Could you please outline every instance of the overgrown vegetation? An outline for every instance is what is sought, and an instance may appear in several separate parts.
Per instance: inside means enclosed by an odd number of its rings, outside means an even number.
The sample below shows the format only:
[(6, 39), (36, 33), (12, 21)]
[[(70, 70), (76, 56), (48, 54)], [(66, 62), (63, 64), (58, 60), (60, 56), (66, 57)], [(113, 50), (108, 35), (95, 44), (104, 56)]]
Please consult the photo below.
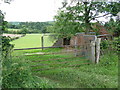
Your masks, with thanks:
[(118, 53), (119, 51), (119, 49), (120, 37), (116, 37), (118, 38), (114, 38), (113, 40), (102, 40), (101, 43), (101, 50), (105, 51), (109, 51), (108, 52), (112, 50), (114, 50), (112, 52)]
[(2, 88), (37, 88), (35, 87), (40, 88), (47, 88), (51, 86), (47, 85), (47, 80), (46, 82), (41, 79), (37, 78), (38, 77), (33, 76), (30, 68), (28, 64), (28, 60), (27, 62), (23, 57), (21, 60), (21, 57), (12, 57), (12, 59), (7, 59), (7, 61), (4, 61), (3, 66), (3, 73), (2, 71), (3, 75), (2, 74), (3, 78), (2, 83)]
[[(45, 60), (54, 59), (58, 58), (71, 57), (72, 55), (63, 54), (53, 55), (39, 55), (35, 54), (26, 56), (25, 54), (28, 53), (35, 53), (39, 52), (44, 53), (49, 53), (61, 51), (63, 49), (46, 49), (42, 51), (40, 50), (28, 50), (18, 51), (14, 51), (14, 56), (19, 56), (16, 58), (23, 58), (27, 61), (29, 61), (28, 63), (30, 66), (38, 65), (40, 66), (32, 67), (31, 67), (33, 76), (36, 76), (44, 81), (44, 80), (48, 82), (47, 85), (51, 85), (47, 87), (49, 88), (53, 87), (54, 88), (117, 88), (118, 84), (118, 57), (116, 53), (114, 52), (104, 53), (100, 58), (100, 63), (98, 64), (81, 65), (70, 67), (67, 66), (69, 65), (80, 64), (88, 62), (89, 61), (84, 60), (84, 58), (78, 58), (66, 59), (47, 61), (42, 61)], [(72, 61), (74, 62), (70, 62), (61, 64), (57, 64), (57, 63), (61, 63), (65, 61)], [(45, 69), (49, 69), (47, 70), (39, 71), (35, 71), (36, 69), (40, 70)], [(31, 62), (34, 61), (40, 61), (41, 59), (41, 62)], [(43, 65), (45, 64), (51, 64), (49, 65)], [(48, 68), (52, 68), (53, 66), (53, 70)]]

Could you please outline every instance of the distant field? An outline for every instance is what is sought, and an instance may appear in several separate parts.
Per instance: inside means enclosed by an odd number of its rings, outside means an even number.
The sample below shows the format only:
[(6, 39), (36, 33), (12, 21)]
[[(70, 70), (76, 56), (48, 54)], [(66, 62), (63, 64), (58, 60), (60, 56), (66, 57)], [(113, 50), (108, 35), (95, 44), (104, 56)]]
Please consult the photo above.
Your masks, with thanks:
[[(26, 36), (24, 37), (22, 37), (19, 39), (13, 41), (10, 43), (15, 45), (14, 49), (15, 48), (19, 49), (22, 48), (30, 48), (41, 47), (41, 38), (42, 34), (26, 34)], [(44, 39), (44, 46), (52, 46), (55, 40), (52, 40), (54, 39), (49, 36), (45, 36)]]

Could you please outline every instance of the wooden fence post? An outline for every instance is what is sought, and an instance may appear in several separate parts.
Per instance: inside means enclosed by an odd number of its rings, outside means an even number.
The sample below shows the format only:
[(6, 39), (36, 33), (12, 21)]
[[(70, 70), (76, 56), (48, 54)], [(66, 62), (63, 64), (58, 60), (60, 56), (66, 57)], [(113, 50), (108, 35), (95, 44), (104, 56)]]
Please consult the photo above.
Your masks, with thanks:
[(95, 41), (91, 41), (91, 56), (90, 58), (94, 64), (95, 62)]
[(42, 35), (41, 39), (41, 43), (42, 49), (43, 51), (44, 45), (44, 40)]
[(75, 43), (74, 41), (75, 47), (75, 56), (79, 55), (78, 54), (77, 49), (77, 37), (75, 37)]
[(96, 54), (96, 63), (100, 62), (99, 61), (100, 53), (100, 46), (101, 38), (97, 38), (96, 43), (96, 51), (95, 49), (96, 53), (95, 56)]
[(96, 43), (97, 37), (95, 35), (94, 39), (95, 37), (94, 41), (91, 41), (91, 55), (90, 59), (91, 59), (94, 64), (96, 60), (96, 52), (95, 54), (96, 50)]

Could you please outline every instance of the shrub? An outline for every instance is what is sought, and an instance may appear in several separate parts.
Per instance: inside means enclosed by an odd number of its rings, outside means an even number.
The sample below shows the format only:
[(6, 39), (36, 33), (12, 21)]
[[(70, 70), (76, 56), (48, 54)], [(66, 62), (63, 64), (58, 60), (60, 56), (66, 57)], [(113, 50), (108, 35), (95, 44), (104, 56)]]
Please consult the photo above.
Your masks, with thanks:
[(13, 45), (10, 44), (11, 39), (12, 38), (3, 36), (2, 39), (2, 54), (3, 58), (2, 63), (2, 87), (5, 88), (21, 87), (26, 87), (29, 85), (26, 85), (27, 81), (31, 81), (32, 77), (31, 79), (32, 76), (30, 71), (28, 67), (26, 67), (25, 62), (22, 61), (17, 58), (19, 60), (15, 61), (11, 56), (12, 50), (13, 49)]
[(15, 45), (9, 44), (11, 43), (9, 42), (13, 40), (9, 37), (2, 36), (2, 53), (3, 59), (5, 59), (9, 58), (9, 57), (14, 46)]
[(118, 51), (119, 47), (118, 49), (118, 46), (120, 42), (119, 38), (116, 39), (111, 41), (109, 40), (103, 40), (101, 43), (101, 49), (109, 49), (110, 47), (110, 49)]
[(2, 87), (5, 88), (13, 88), (17, 87), (18, 88), (26, 87), (30, 87), (29, 83), (27, 83), (33, 80), (31, 80), (32, 78), (32, 74), (31, 76), (30, 70), (25, 64), (25, 62), (18, 60), (17, 62), (12, 60), (12, 61), (9, 59), (6, 60), (8, 61), (3, 61), (3, 74)]
[(109, 44), (107, 40), (103, 40), (101, 43), (101, 49), (107, 49)]

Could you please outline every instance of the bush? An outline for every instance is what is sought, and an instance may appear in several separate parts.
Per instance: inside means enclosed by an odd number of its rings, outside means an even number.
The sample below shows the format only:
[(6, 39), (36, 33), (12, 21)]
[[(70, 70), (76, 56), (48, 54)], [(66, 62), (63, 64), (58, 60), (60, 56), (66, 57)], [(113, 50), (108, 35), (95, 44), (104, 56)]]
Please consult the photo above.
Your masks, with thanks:
[[(10, 44), (11, 39), (12, 38), (3, 36), (2, 39), (2, 57), (3, 55), (2, 66), (3, 66), (2, 69), (2, 87), (5, 88), (21, 87), (26, 87), (29, 85), (26, 85), (27, 81), (31, 81), (32, 77), (31, 79), (32, 76), (28, 67), (25, 66), (28, 66), (24, 64), (26, 63), (20, 60), (15, 61), (11, 56), (12, 51), (13, 47), (14, 46)], [(19, 59), (18, 57), (17, 59)]]
[(107, 40), (103, 40), (101, 43), (101, 49), (107, 49), (109, 44)]
[(22, 59), (18, 57), (16, 58), (17, 57), (13, 57), (11, 62), (11, 60), (4, 61), (3, 66), (4, 66), (3, 69), (3, 74), (2, 87), (5, 88), (46, 88), (51, 87), (52, 89), (52, 86), (48, 85), (47, 84), (48, 81), (44, 81), (41, 79), (37, 77), (33, 76), (32, 71), (31, 73), (31, 68), (30, 68), (28, 63), (30, 62), (23, 60), (25, 59), (20, 60)]
[(16, 61), (12, 59), (13, 60), (8, 59), (7, 58), (7, 62), (6, 60), (4, 61), (3, 62), (3, 74), (2, 87), (5, 88), (24, 88), (22, 87), (26, 88), (24, 87), (28, 88), (32, 86), (33, 86), (32, 84), (31, 86), (33, 79), (30, 69), (29, 68), (27, 64), (26, 66), (26, 62), (22, 60), (18, 60)]
[(12, 50), (14, 46), (15, 45), (9, 44), (11, 43), (9, 42), (13, 40), (9, 37), (2, 36), (2, 53), (3, 59), (5, 59), (9, 58)]
[(109, 40), (103, 40), (101, 43), (101, 49), (109, 49), (110, 47), (110, 49), (118, 51), (118, 46), (120, 42), (119, 38), (116, 39), (111, 41)]

